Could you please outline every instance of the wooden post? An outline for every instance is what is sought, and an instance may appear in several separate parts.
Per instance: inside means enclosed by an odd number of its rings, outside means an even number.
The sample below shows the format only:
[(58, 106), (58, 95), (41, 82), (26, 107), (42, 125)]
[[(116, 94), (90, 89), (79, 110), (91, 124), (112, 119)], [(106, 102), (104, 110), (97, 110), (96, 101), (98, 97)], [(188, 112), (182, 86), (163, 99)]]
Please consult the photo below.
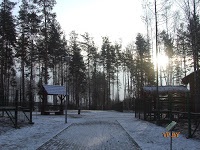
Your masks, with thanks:
[(172, 150), (172, 129), (170, 132), (170, 150)]
[(154, 1), (155, 5), (155, 18), (156, 34), (156, 61), (157, 59), (156, 64), (156, 113), (157, 111), (156, 120), (156, 124), (159, 124), (160, 122), (160, 105), (159, 92), (158, 88), (159, 84), (158, 81), (159, 83), (158, 78), (158, 27), (157, 23), (158, 25), (157, 18), (157, 5), (156, 0)]
[(18, 90), (16, 90), (15, 103), (15, 128), (19, 127), (18, 126)]
[(191, 138), (191, 117), (190, 106), (189, 97), (189, 93), (186, 93), (187, 103), (188, 119), (188, 138)]
[(170, 115), (169, 113), (170, 121), (171, 123), (172, 119), (172, 94), (169, 94), (168, 96), (170, 107), (169, 105), (170, 113), (169, 111)]
[[(33, 100), (32, 91), (30, 91), (29, 95), (30, 93), (29, 97), (30, 95), (29, 100), (29, 108), (30, 106), (29, 110), (30, 108), (30, 117), (29, 124), (35, 124), (32, 122), (32, 118), (33, 104)], [(30, 88), (30, 90), (31, 90), (31, 89)]]

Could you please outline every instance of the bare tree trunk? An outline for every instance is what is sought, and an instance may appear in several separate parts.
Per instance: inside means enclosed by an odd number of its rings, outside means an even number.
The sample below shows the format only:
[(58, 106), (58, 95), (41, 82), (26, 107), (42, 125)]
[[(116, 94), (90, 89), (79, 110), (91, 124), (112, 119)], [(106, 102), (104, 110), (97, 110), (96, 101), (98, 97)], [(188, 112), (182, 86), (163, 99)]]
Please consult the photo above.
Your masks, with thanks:
[(119, 68), (117, 64), (117, 102), (119, 102)]
[(126, 77), (125, 70), (123, 70), (123, 74), (124, 82), (124, 101), (126, 97)]
[[(90, 85), (91, 87), (90, 82), (90, 64), (89, 53), (88, 56), (88, 95), (89, 105), (89, 109), (91, 109), (91, 88)], [(88, 47), (88, 49), (89, 49), (89, 48)]]

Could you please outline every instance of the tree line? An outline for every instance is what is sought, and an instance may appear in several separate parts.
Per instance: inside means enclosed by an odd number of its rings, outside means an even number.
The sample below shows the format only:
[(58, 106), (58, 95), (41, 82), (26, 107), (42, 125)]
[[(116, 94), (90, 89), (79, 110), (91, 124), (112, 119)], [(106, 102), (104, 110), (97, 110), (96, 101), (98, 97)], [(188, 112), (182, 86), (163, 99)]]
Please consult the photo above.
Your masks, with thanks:
[[(143, 86), (148, 85), (156, 85), (155, 74), (155, 65), (153, 59), (154, 39), (153, 35), (154, 31), (152, 20), (155, 13), (150, 12), (154, 3), (149, 0), (144, 0), (144, 19), (147, 29), (146, 34), (138, 33), (134, 41), (122, 49), (122, 43), (118, 42), (111, 42), (108, 36), (102, 37), (102, 46), (98, 48), (89, 33), (79, 34), (74, 31), (70, 32), (70, 37), (68, 41), (59, 23), (56, 18), (56, 13), (52, 10), (56, 4), (56, 0), (21, 0), (17, 16), (13, 16), (13, 10), (17, 4), (9, 0), (3, 0), (0, 5), (0, 79), (0, 87), (1, 105), (8, 105), (12, 97), (12, 89), (20, 88), (20, 102), (25, 104), (28, 100), (28, 96), (32, 90), (35, 97), (38, 90), (43, 84), (64, 85), (68, 82), (69, 92), (69, 105), (73, 106), (77, 108), (81, 106), (90, 109), (110, 109), (112, 105), (123, 100), (128, 109), (130, 109), (134, 99), (139, 97)], [(193, 66), (194, 70), (199, 70), (199, 39), (199, 15), (197, 10), (198, 2), (194, 0), (191, 4), (189, 0), (183, 1), (183, 5), (178, 3), (180, 10), (181, 14), (185, 14), (187, 21), (178, 23), (176, 18), (182, 18), (177, 11), (170, 15), (172, 5), (172, 1), (168, 0), (162, 0), (159, 5), (162, 4), (160, 14), (160, 22), (167, 27), (160, 29), (159, 36), (159, 52), (163, 51), (168, 57), (170, 62), (165, 70), (160, 68), (159, 72), (160, 82), (165, 81), (165, 84), (170, 85), (180, 84), (180, 79), (186, 75), (188, 70)], [(172, 22), (171, 18), (175, 19)], [(17, 82), (17, 87), (14, 83)]]

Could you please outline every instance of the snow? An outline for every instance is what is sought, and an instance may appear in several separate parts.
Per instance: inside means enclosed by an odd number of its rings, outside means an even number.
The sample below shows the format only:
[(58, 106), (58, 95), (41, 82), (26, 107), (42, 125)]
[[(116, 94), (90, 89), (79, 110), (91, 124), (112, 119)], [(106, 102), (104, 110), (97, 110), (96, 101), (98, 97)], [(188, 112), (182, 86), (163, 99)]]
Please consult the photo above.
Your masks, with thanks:
[[(187, 87), (181, 85), (179, 86), (158, 86), (158, 92), (161, 93), (177, 93), (175, 92), (180, 93), (186, 93), (190, 91), (187, 89)], [(151, 93), (156, 93), (157, 89), (157, 87), (155, 86), (145, 86), (147, 87), (143, 87), (144, 92)]]
[[(6, 150), (13, 149), (17, 149), (21, 150), (24, 149), (33, 150), (38, 148), (48, 141), (53, 138), (60, 133), (66, 130), (73, 125), (82, 125), (80, 124), (88, 125), (95, 121), (102, 121), (100, 122), (108, 121), (115, 121), (120, 124), (121, 127), (127, 132), (129, 136), (133, 138), (136, 143), (144, 150), (150, 150), (148, 149), (159, 150), (165, 150), (170, 149), (170, 138), (164, 138), (162, 133), (166, 132), (166, 128), (141, 120), (134, 117), (134, 113), (123, 113), (112, 111), (81, 111), (81, 115), (77, 115), (77, 111), (68, 110), (68, 123), (64, 123), (65, 121), (64, 115), (51, 115), (43, 116), (39, 114), (34, 113), (33, 120), (34, 124), (25, 126), (18, 129), (11, 128), (11, 129), (5, 132), (0, 132), (0, 149)], [(180, 133), (179, 138), (173, 138), (173, 150), (177, 149), (178, 150), (196, 149), (200, 149), (200, 141), (193, 139), (188, 139)], [(73, 134), (80, 134), (81, 132), (77, 129)], [(86, 132), (90, 132), (91, 128), (84, 128)], [(97, 127), (99, 128), (105, 124), (101, 122)], [(111, 126), (114, 128), (116, 126)], [(92, 140), (95, 141), (95, 139)]]

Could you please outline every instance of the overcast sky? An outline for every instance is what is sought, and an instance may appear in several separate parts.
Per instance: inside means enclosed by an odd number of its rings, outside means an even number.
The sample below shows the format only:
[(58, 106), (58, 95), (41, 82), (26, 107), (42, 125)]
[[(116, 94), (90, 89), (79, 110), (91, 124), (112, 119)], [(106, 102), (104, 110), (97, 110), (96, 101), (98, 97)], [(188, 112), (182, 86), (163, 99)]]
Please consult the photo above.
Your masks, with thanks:
[(57, 15), (57, 19), (61, 25), (62, 29), (64, 30), (67, 37), (71, 31), (74, 30), (79, 34), (83, 34), (84, 32), (88, 32), (93, 38), (94, 36), (94, 41), (99, 44), (102, 36), (109, 36), (112, 42), (117, 41), (121, 38), (124, 46), (128, 43), (134, 40), (138, 32), (145, 32), (145, 26), (141, 19), (142, 13), (142, 8), (140, 0), (57, 0), (57, 5), (53, 8)]

